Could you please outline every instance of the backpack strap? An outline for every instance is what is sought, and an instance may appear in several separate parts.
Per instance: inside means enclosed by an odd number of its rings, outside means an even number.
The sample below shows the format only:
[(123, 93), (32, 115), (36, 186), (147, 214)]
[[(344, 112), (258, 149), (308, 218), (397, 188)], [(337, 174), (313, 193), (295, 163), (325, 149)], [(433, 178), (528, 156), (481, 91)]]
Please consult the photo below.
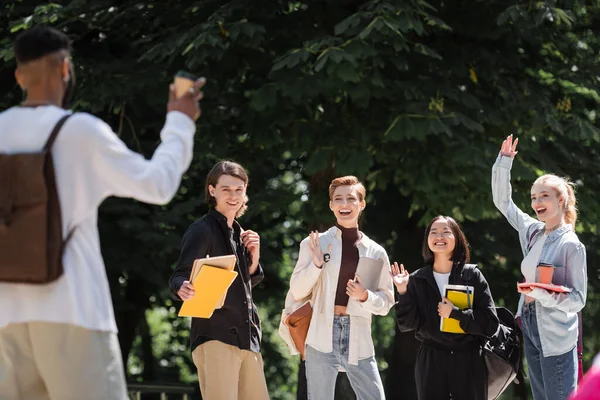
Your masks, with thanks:
[(49, 152), (59, 132), (66, 121), (66, 120), (74, 114), (70, 113), (66, 115), (60, 118), (61, 119), (57, 122), (48, 138), (46, 143), (43, 148), (43, 152)]
[(530, 235), (527, 245), (527, 251), (530, 251), (532, 247), (534, 237), (542, 230), (540, 229), (534, 229), (532, 233)]
[[(475, 278), (475, 271), (477, 267), (477, 264), (464, 264), (461, 273), (462, 278), (466, 281), (470, 281)], [(468, 308), (472, 308), (470, 292), (468, 289), (467, 294), (467, 306)]]
[(475, 274), (475, 269), (477, 268), (477, 264), (464, 264), (462, 269), (461, 276), (465, 281), (469, 281), (473, 279)]
[[(49, 152), (60, 131), (67, 119), (74, 115), (73, 113), (68, 113), (59, 119), (59, 120), (54, 127), (45, 144), (43, 148), (43, 152), (45, 153)], [(66, 237), (62, 243), (61, 250), (61, 254), (64, 253), (66, 247), (73, 235), (77, 228), (76, 226), (71, 228)]]
[[(533, 246), (533, 240), (536, 235), (542, 230), (540, 229), (534, 229), (532, 233), (530, 234), (527, 245), (527, 251), (529, 252)], [(525, 283), (526, 281), (525, 277), (523, 277), (522, 282)]]

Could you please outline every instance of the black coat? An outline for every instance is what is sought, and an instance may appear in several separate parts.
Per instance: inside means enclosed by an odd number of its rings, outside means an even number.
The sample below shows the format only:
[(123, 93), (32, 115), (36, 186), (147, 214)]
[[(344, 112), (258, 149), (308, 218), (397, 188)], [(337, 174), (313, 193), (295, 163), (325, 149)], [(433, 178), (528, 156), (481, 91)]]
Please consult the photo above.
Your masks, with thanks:
[[(264, 274), (260, 265), (254, 275), (249, 275), (249, 268), (251, 264), (251, 257), (249, 251), (242, 245), (238, 244), (235, 250), (231, 240), (226, 218), (211, 207), (209, 213), (199, 220), (190, 225), (183, 238), (181, 252), (175, 270), (170, 279), (170, 287), (173, 298), (181, 301), (177, 293), (184, 281), (189, 279), (195, 259), (235, 254), (237, 258), (235, 269), (238, 275), (228, 290), (223, 307), (215, 310), (210, 319), (192, 318), (190, 341), (192, 349), (206, 340), (214, 339), (244, 350), (260, 351), (261, 328), (258, 313), (252, 299), (252, 288), (262, 281)], [(238, 223), (234, 222), (233, 226), (235, 237), (239, 239), (241, 228)]]
[(438, 313), (438, 304), (442, 299), (434, 277), (432, 265), (428, 265), (411, 274), (406, 294), (399, 296), (399, 300), (396, 306), (396, 315), (398, 324), (401, 331), (415, 330), (417, 339), (430, 346), (451, 350), (456, 350), (464, 348), (478, 348), (482, 342), (482, 337), (492, 336), (496, 331), (499, 324), (489, 286), (481, 271), (477, 268), (465, 268), (461, 265), (454, 265), (449, 277), (449, 284), (473, 286), (475, 295), (472, 309), (466, 310), (453, 310), (450, 316), (458, 320), (461, 328), (468, 334), (459, 334), (440, 332), (440, 317)]

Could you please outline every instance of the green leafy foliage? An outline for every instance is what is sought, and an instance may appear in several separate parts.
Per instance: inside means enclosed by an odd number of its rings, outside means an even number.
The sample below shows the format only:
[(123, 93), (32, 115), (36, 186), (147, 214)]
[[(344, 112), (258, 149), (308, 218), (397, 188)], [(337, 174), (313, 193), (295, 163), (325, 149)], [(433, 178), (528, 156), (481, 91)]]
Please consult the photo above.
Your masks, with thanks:
[[(187, 324), (176, 317), (177, 305), (169, 297), (167, 281), (178, 253), (181, 236), (189, 224), (207, 211), (203, 201), (204, 177), (215, 160), (232, 157), (250, 170), (250, 209), (240, 222), (262, 234), (262, 260), (268, 277), (254, 292), (263, 318), (265, 371), (273, 399), (293, 399), (297, 380), (297, 358), (290, 358), (275, 331), (300, 241), (310, 229), (325, 229), (333, 223), (326, 190), (332, 177), (356, 173), (368, 187), (368, 205), (361, 228), (412, 271), (421, 266), (420, 249), (423, 226), (434, 214), (451, 214), (462, 222), (474, 252), (473, 260), (483, 268), (497, 302), (515, 310), (521, 257), (516, 235), (491, 204), (490, 171), (502, 139), (512, 132), (521, 139), (513, 173), (514, 200), (527, 211), (529, 185), (544, 171), (570, 176), (577, 184), (580, 215), (577, 231), (588, 250), (589, 297), (584, 314), (585, 363), (600, 349), (598, 243), (600, 207), (595, 197), (599, 188), (598, 66), (600, 5), (594, 1), (558, 2), (384, 0), (228, 1), (58, 1), (52, 4), (18, 0), (0, 4), (0, 85), (3, 108), (16, 104), (23, 98), (13, 79), (14, 59), (10, 43), (19, 32), (36, 23), (48, 23), (66, 31), (73, 37), (79, 87), (76, 109), (91, 112), (106, 120), (131, 148), (150, 157), (159, 140), (168, 84), (176, 70), (186, 69), (208, 78), (195, 147), (195, 158), (173, 202), (168, 207), (154, 207), (123, 199), (109, 199), (99, 213), (101, 238), (119, 326), (121, 343), (132, 380), (194, 381), (194, 371), (187, 345)], [(393, 332), (393, 316), (373, 319), (376, 350), (389, 398), (410, 398), (411, 364), (400, 362), (415, 343)], [(524, 398), (522, 384), (513, 396)]]

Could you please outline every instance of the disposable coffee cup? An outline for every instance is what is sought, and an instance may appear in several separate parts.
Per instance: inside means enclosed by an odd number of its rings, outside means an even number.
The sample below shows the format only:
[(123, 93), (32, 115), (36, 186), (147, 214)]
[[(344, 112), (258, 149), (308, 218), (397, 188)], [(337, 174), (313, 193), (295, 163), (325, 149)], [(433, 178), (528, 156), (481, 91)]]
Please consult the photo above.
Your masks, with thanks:
[(176, 94), (176, 98), (180, 98), (192, 89), (194, 84), (199, 78), (192, 74), (182, 70), (179, 70), (175, 75), (174, 82)]
[(552, 284), (553, 274), (554, 270), (554, 266), (547, 264), (539, 264), (537, 268), (537, 282), (543, 284)]

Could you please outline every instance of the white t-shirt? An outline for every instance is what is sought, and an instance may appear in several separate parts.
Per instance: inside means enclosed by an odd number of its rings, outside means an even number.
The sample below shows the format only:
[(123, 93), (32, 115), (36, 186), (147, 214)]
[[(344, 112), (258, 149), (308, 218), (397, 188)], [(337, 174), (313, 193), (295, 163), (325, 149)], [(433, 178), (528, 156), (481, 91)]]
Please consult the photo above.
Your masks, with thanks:
[(521, 271), (527, 282), (536, 282), (537, 266), (542, 253), (542, 249), (547, 237), (545, 233), (540, 237), (539, 237), (527, 255), (523, 260), (521, 264)]
[[(0, 329), (8, 324), (35, 321), (71, 324), (93, 330), (117, 332), (108, 282), (101, 253), (97, 222), (98, 206), (109, 196), (127, 197), (154, 204), (165, 204), (173, 197), (179, 186), (182, 174), (191, 164), (195, 123), (181, 112), (169, 112), (160, 135), (162, 142), (155, 151), (151, 160), (146, 160), (143, 156), (128, 149), (107, 124), (94, 116), (84, 113), (78, 113), (69, 118), (60, 132), (52, 148), (59, 199), (61, 204), (63, 236), (76, 227), (63, 255), (64, 274), (54, 282), (44, 285), (0, 283)], [(40, 152), (54, 126), (68, 111), (53, 106), (15, 107), (0, 113), (0, 153)]]
[(450, 272), (448, 273), (438, 273), (434, 271), (433, 273), (435, 281), (436, 281), (440, 294), (443, 298), (444, 295), (444, 287), (449, 281)]

